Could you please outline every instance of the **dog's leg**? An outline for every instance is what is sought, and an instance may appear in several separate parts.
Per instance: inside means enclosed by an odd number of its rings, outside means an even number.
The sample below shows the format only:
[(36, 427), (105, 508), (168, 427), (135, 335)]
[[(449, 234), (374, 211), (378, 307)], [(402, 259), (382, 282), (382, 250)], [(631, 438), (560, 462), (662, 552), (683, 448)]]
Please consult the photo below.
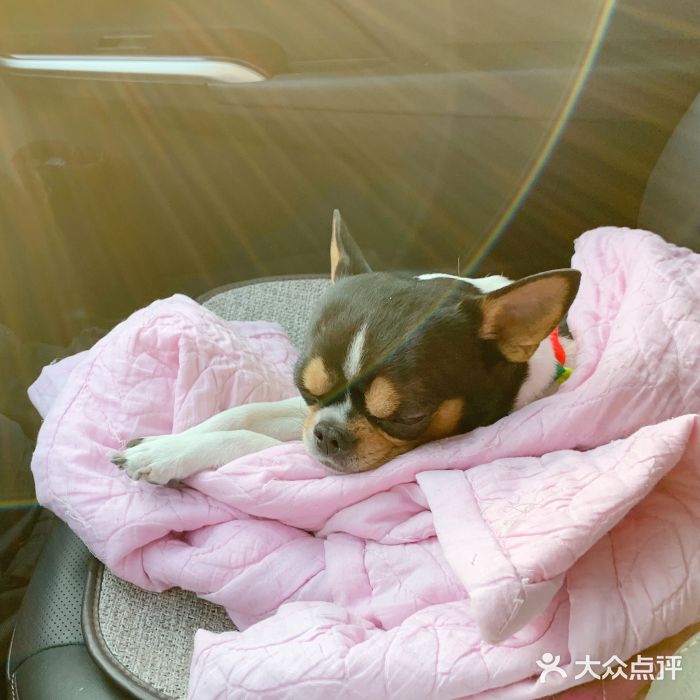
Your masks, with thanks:
[(136, 439), (129, 442), (124, 450), (113, 455), (111, 462), (125, 470), (132, 479), (144, 479), (157, 484), (165, 484), (170, 481), (183, 479), (204, 469), (220, 466), (238, 457), (279, 444), (284, 441), (300, 438), (306, 413), (306, 407), (301, 397), (283, 401), (243, 405), (224, 411), (181, 433)]
[(233, 431), (211, 432), (190, 434), (184, 433), (147, 438), (120, 453), (114, 455), (111, 461), (124, 470), (130, 478), (137, 480), (144, 479), (155, 484), (163, 484), (184, 479), (204, 469), (218, 467), (237, 458), (282, 443), (274, 438), (247, 430), (231, 430)]
[(238, 406), (222, 412), (185, 431), (187, 434), (237, 430), (247, 430), (266, 435), (281, 441), (286, 441), (300, 438), (304, 420), (307, 414), (307, 406), (301, 397), (297, 396), (283, 401), (254, 403)]

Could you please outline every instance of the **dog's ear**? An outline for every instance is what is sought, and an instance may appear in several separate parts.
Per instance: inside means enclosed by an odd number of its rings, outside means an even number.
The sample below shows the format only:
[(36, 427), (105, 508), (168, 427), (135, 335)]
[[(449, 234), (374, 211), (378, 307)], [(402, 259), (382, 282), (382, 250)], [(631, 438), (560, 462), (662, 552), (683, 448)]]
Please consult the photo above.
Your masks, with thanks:
[(561, 269), (530, 276), (486, 295), (480, 299), (482, 318), (479, 334), (482, 339), (495, 341), (502, 355), (511, 362), (524, 363), (530, 358), (542, 340), (546, 338), (561, 321), (575, 298), (580, 282), (580, 272), (572, 269)]
[(333, 213), (330, 253), (331, 269), (331, 280), (334, 283), (343, 277), (372, 271), (356, 243), (350, 234), (337, 208)]

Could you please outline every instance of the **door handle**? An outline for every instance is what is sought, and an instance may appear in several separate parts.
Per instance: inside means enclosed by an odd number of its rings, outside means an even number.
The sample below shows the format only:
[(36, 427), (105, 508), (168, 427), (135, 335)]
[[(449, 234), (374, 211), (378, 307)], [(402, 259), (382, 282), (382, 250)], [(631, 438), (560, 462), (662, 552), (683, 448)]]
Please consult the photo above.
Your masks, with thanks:
[(233, 60), (201, 57), (153, 56), (128, 56), (62, 55), (27, 55), (0, 56), (0, 70), (16, 75), (43, 77), (97, 79), (115, 81), (142, 81), (153, 82), (174, 81), (190, 83), (219, 84), (238, 84), (264, 81), (267, 77), (255, 68)]

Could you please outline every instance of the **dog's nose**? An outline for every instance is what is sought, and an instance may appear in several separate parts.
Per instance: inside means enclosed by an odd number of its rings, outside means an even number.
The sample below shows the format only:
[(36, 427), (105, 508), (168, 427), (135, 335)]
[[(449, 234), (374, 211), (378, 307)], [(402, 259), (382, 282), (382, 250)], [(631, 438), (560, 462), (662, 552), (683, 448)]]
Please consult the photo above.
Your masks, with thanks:
[(333, 456), (346, 451), (353, 441), (352, 435), (346, 430), (337, 424), (329, 421), (320, 421), (314, 428), (313, 432), (318, 450), (327, 456)]

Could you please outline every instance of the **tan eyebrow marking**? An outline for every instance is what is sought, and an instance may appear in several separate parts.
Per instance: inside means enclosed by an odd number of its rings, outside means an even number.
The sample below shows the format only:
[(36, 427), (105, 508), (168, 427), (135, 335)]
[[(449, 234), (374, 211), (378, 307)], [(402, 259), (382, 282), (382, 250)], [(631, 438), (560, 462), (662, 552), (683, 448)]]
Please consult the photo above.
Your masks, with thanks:
[(317, 356), (310, 360), (303, 371), (302, 376), (302, 381), (307, 390), (316, 396), (321, 396), (329, 391), (332, 387), (332, 380), (330, 375), (324, 364), (322, 358)]
[(367, 409), (372, 415), (378, 418), (386, 418), (392, 414), (398, 407), (400, 403), (400, 398), (398, 393), (394, 386), (386, 377), (378, 376), (373, 381), (369, 388), (365, 393), (365, 401)]

